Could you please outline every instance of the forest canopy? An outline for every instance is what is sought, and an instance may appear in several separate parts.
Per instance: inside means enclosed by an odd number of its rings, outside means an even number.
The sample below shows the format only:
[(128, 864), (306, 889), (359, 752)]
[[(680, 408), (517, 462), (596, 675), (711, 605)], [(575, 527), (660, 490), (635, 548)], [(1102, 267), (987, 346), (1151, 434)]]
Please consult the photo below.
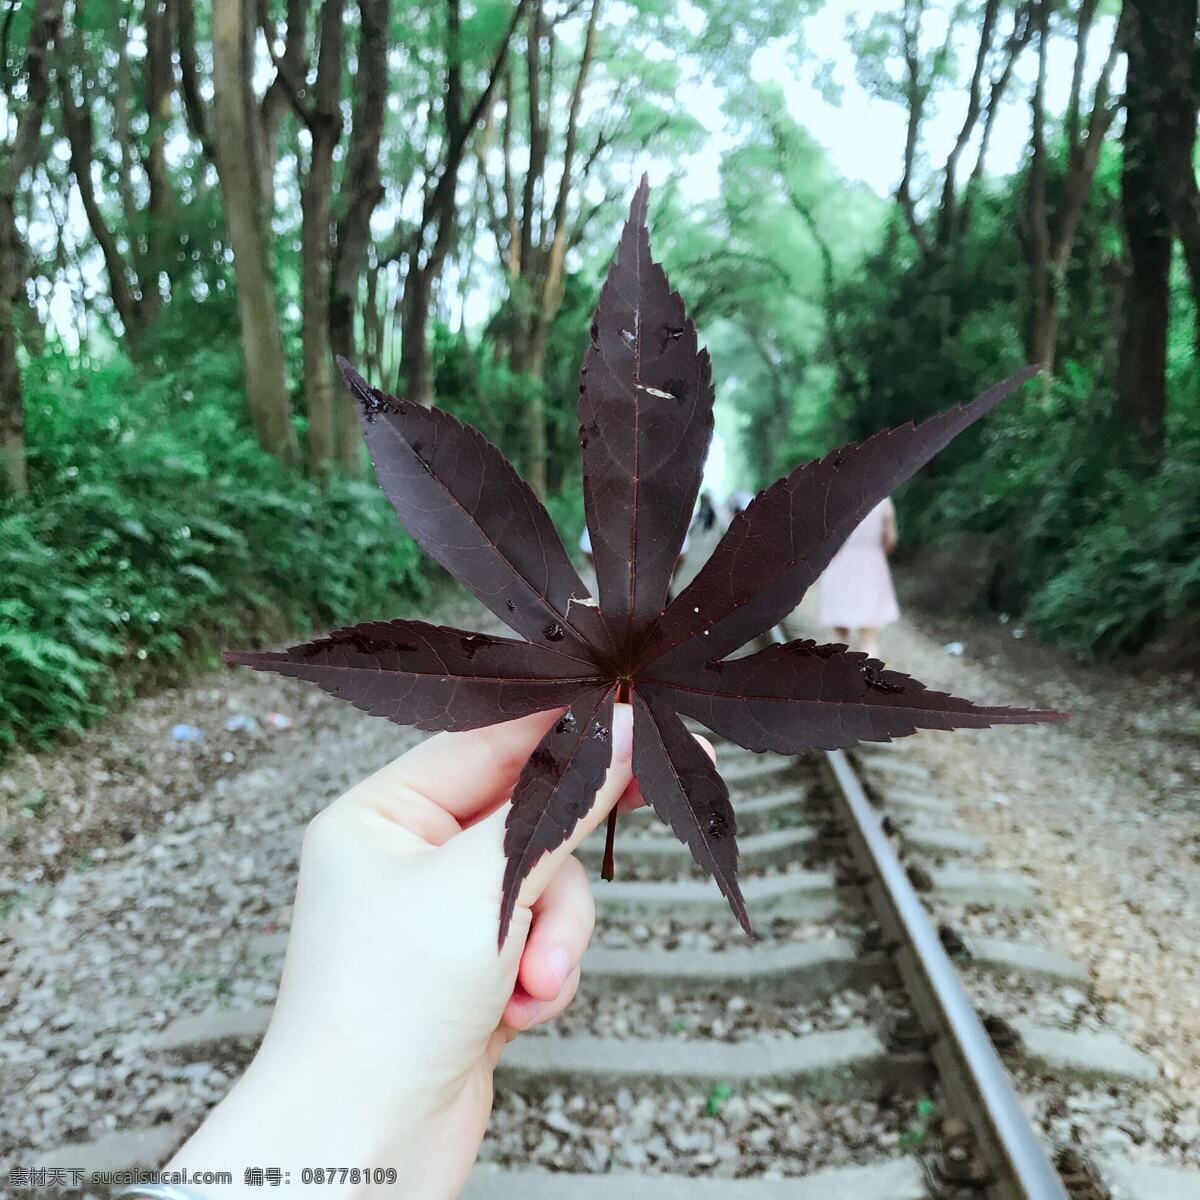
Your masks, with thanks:
[[(755, 488), (831, 446), (959, 403), (1026, 362), (1045, 363), (1043, 375), (896, 497), (906, 544), (971, 546), (985, 577), (972, 602), (1086, 658), (1192, 646), (1200, 607), (1200, 229), (1196, 136), (1200, 88), (1199, 0), (912, 0), (839, 6), (764, 0), (438, 0), (2, 0), (0, 37), (0, 745), (80, 728), (141, 682), (207, 659), (218, 639), (283, 636), (373, 615), (397, 592), (417, 596), (430, 584), (370, 479), (352, 403), (335, 384), (334, 356), (347, 356), (372, 383), (468, 419), (504, 450), (550, 507), (572, 546), (582, 526), (575, 403), (589, 320), (626, 205), (643, 168), (656, 184), (653, 239), (713, 355), (728, 488)], [(841, 139), (826, 126), (830, 112), (872, 113)]]

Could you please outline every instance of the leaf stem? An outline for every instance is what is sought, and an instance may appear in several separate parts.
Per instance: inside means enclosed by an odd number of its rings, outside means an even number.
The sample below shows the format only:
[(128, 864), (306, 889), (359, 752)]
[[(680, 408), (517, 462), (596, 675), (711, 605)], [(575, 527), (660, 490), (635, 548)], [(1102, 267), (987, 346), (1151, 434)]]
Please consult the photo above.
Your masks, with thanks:
[[(614, 853), (615, 839), (618, 811), (615, 805), (608, 816), (605, 848), (601, 876), (606, 881), (612, 881), (615, 876), (615, 858)], [(617, 702), (630, 704), (630, 682), (624, 679), (619, 682), (618, 689)]]
[(615, 806), (609, 813), (607, 827), (605, 849), (601, 875), (605, 881), (612, 881), (615, 876), (615, 868), (614, 851), (617, 816), (617, 810)]

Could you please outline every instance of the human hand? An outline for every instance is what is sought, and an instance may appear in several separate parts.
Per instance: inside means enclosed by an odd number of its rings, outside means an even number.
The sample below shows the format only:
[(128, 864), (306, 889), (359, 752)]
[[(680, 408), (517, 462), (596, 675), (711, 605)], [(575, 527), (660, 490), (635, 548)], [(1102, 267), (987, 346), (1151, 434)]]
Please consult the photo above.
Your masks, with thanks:
[[(292, 927), (276, 1008), (264, 1041), (246, 1074), (172, 1161), (169, 1169), (231, 1170), (235, 1184), (220, 1195), (238, 1195), (245, 1166), (278, 1166), (291, 1175), (290, 1192), (300, 1192), (303, 1167), (396, 1167), (399, 1182), (376, 1191), (407, 1200), (440, 1200), (458, 1195), (476, 1156), (491, 1108), (493, 1068), (514, 1033), (558, 1015), (573, 998), (595, 915), (589, 881), (572, 851), (618, 804), (630, 808), (641, 802), (631, 778), (632, 712), (628, 705), (616, 705), (612, 730), (613, 761), (594, 805), (563, 846), (543, 856), (523, 884), (504, 949), (496, 948), (508, 795), (526, 759), (559, 713), (544, 713), (469, 733), (436, 735), (350, 790), (312, 821), (304, 839)], [(365, 1184), (319, 1187), (322, 1197), (369, 1194)]]

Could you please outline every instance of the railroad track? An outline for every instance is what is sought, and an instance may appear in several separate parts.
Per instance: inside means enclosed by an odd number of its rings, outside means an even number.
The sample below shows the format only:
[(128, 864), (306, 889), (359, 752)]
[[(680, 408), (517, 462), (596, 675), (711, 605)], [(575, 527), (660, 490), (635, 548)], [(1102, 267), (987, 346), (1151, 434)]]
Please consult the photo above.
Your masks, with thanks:
[[(719, 742), (719, 760), (738, 812), (745, 895), (761, 935), (758, 945), (745, 942), (713, 885), (697, 873), (686, 851), (644, 811), (625, 820), (618, 844), (618, 882), (596, 885), (600, 917), (579, 1000), (552, 1027), (523, 1036), (509, 1048), (498, 1072), (496, 1113), (466, 1200), (588, 1200), (620, 1190), (646, 1200), (719, 1197), (737, 1200), (1120, 1200), (1194, 1200), (1200, 1196), (1200, 1173), (1080, 1154), (1051, 1118), (1083, 1096), (1132, 1094), (1155, 1085), (1153, 1064), (1110, 1033), (1065, 1029), (1038, 1020), (1038, 997), (1057, 991), (1087, 992), (1087, 976), (1072, 962), (1034, 944), (973, 932), (989, 914), (1018, 927), (1022, 911), (1040, 903), (1027, 878), (979, 869), (980, 844), (965, 832), (901, 743), (797, 760), (751, 754)], [(264, 1007), (213, 1009), (177, 1019), (150, 1037), (147, 1050), (179, 1065), (215, 1064), (231, 1074), (247, 1059), (270, 1014)], [(40, 1160), (102, 1167), (156, 1165), (187, 1132), (187, 1126), (167, 1123), (123, 1130), (93, 1143), (47, 1151)], [(243, 969), (271, 978), (281, 965), (287, 930), (272, 930), (247, 940)], [(579, 852), (593, 866), (602, 854), (602, 832)]]

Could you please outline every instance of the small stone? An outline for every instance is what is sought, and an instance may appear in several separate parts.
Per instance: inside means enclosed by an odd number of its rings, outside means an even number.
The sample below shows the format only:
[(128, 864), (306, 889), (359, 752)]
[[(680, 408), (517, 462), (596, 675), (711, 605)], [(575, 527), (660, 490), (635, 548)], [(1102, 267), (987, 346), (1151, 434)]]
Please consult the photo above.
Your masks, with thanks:
[(560, 1109), (551, 1109), (543, 1118), (543, 1124), (550, 1129), (567, 1136), (575, 1135), (577, 1127)]
[(618, 1147), (617, 1154), (618, 1159), (627, 1166), (640, 1167), (647, 1165), (649, 1161), (649, 1157), (645, 1149), (637, 1143), (626, 1143)]
[(726, 1128), (731, 1132), (737, 1132), (744, 1128), (750, 1119), (750, 1106), (745, 1098), (735, 1095), (724, 1102), (720, 1114)]

